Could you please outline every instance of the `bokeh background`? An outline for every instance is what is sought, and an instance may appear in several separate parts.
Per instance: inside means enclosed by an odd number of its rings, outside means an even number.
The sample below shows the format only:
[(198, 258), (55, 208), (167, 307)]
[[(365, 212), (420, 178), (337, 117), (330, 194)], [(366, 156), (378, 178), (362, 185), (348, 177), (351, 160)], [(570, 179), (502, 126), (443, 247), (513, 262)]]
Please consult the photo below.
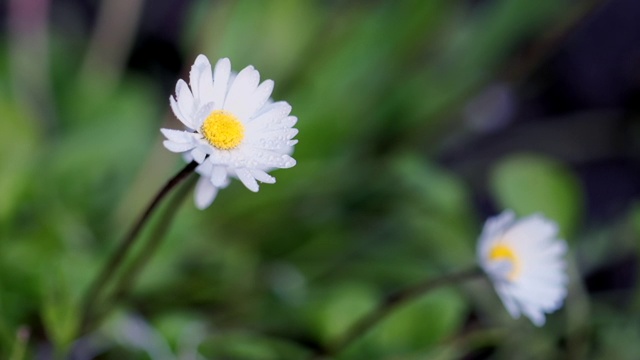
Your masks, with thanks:
[[(479, 280), (440, 289), (397, 311), (338, 357), (347, 359), (637, 359), (640, 349), (640, 204), (640, 2), (633, 0), (461, 0), (351, 1), (287, 0), (277, 1), (9, 0), (0, 3), (0, 358), (6, 359), (302, 359), (344, 330), (391, 291), (474, 265), (476, 240), (485, 219), (509, 207), (521, 215), (540, 212), (558, 222), (569, 247), (570, 290), (564, 308), (548, 317), (546, 326), (536, 329), (527, 319), (511, 320), (488, 282)], [(250, 64), (276, 82), (274, 99), (288, 101), (299, 118), (295, 168), (274, 172), (278, 182), (253, 194), (236, 181), (205, 211), (195, 210), (191, 192), (176, 209), (175, 218), (132, 287), (98, 328), (79, 340), (74, 338), (84, 291), (133, 222), (160, 187), (185, 164), (162, 147), (159, 127), (181, 127), (169, 110), (168, 98), (199, 52), (212, 59), (229, 56), (236, 71)], [(164, 206), (143, 235), (143, 241), (161, 236)]]

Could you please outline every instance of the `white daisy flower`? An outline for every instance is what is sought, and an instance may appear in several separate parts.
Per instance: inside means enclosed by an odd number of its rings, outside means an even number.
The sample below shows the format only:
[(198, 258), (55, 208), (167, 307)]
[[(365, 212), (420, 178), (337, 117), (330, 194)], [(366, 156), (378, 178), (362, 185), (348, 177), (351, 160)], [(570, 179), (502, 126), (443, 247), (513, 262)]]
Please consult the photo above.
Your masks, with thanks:
[(568, 279), (564, 257), (567, 250), (567, 244), (558, 237), (558, 226), (538, 213), (516, 221), (513, 211), (507, 211), (486, 221), (478, 245), (478, 262), (492, 282), (505, 307), (512, 317), (518, 318), (521, 313), (528, 317), (535, 325), (542, 326), (545, 322), (545, 313), (550, 313), (560, 308), (567, 293)]
[(290, 156), (297, 141), (293, 139), (299, 131), (293, 127), (297, 121), (296, 116), (290, 116), (291, 106), (285, 101), (275, 102), (270, 98), (274, 84), (273, 80), (266, 80), (259, 84), (259, 72), (250, 65), (236, 74), (232, 73), (229, 59), (225, 58), (219, 60), (212, 71), (210, 63), (206, 56), (198, 55), (190, 73), (190, 87), (181, 79), (177, 82), (175, 98), (170, 96), (170, 105), (177, 118), (186, 126), (187, 130), (160, 129), (167, 139), (162, 143), (169, 151), (183, 153), (186, 161), (194, 160), (200, 164), (195, 170), (202, 176), (195, 189), (195, 205), (201, 209), (208, 207), (213, 201), (219, 189), (228, 186), (231, 177), (238, 178), (248, 189), (255, 192), (259, 190), (258, 181), (265, 183), (275, 183), (275, 178), (267, 173), (273, 169), (293, 167), (297, 162)]

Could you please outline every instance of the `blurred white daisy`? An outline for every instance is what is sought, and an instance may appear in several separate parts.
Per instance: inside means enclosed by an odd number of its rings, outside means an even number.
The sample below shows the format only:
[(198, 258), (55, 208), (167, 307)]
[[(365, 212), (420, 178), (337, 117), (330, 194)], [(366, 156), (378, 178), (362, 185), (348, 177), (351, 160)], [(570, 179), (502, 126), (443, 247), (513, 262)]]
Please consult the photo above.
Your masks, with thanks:
[(487, 220), (479, 240), (478, 249), (478, 258), (480, 265), (492, 282), (505, 307), (512, 317), (518, 318), (521, 313), (528, 317), (535, 325), (542, 326), (545, 322), (545, 313), (550, 313), (561, 307), (567, 292), (568, 279), (564, 257), (567, 250), (566, 242), (558, 238), (558, 228), (556, 223), (537, 214), (517, 220), (513, 212), (506, 211), (501, 214)]
[(275, 83), (271, 80), (260, 81), (259, 72), (250, 65), (236, 74), (232, 72), (229, 58), (220, 59), (213, 70), (206, 56), (198, 55), (190, 73), (190, 87), (181, 79), (177, 82), (175, 98), (170, 96), (170, 105), (177, 118), (186, 126), (187, 130), (160, 129), (167, 139), (163, 143), (168, 150), (183, 154), (188, 163), (193, 160), (200, 164), (196, 170), (201, 176), (195, 190), (195, 200), (197, 208), (204, 209), (211, 204), (220, 188), (226, 187), (232, 177), (238, 178), (249, 190), (256, 192), (259, 188), (258, 181), (265, 183), (275, 183), (275, 178), (267, 173), (273, 169), (293, 167), (297, 162), (290, 156), (297, 141), (293, 139), (299, 131), (293, 127), (297, 121), (296, 116), (290, 116), (291, 107), (286, 101), (274, 102), (270, 98)]

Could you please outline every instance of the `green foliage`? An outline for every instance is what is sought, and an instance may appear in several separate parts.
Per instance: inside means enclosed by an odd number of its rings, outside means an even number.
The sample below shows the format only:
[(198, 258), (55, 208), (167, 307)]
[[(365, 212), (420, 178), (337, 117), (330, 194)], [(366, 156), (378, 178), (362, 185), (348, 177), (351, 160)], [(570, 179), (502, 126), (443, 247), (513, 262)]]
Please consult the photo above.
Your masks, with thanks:
[(437, 291), (427, 295), (417, 301), (399, 309), (382, 322), (369, 339), (377, 344), (378, 351), (393, 354), (406, 354), (422, 352), (456, 333), (466, 317), (466, 307), (465, 303), (458, 293), (449, 289), (442, 291)]
[(439, 267), (450, 268), (449, 263), (459, 267), (463, 264), (471, 263), (474, 249), (474, 241), (476, 237), (476, 228), (473, 215), (469, 207), (470, 197), (468, 190), (463, 182), (452, 174), (411, 154), (411, 156), (398, 157), (394, 165), (399, 183), (403, 185), (402, 190), (408, 201), (398, 204), (403, 207), (398, 210), (414, 229), (417, 243), (429, 252), (434, 251), (439, 255), (434, 259)]
[(0, 182), (0, 189), (3, 194), (0, 198), (0, 223), (8, 224), (12, 219), (17, 207), (25, 194), (29, 182), (33, 175), (33, 164), (38, 158), (38, 142), (41, 141), (35, 119), (24, 110), (2, 97), (0, 101), (0, 138)]
[(559, 223), (562, 235), (567, 236), (573, 234), (580, 221), (581, 213), (583, 206), (583, 197), (579, 183), (575, 176), (559, 162), (542, 156), (517, 154), (504, 159), (496, 165), (492, 174), (492, 189), (502, 208), (512, 208), (518, 215), (523, 216), (539, 212)]
[(49, 337), (58, 351), (64, 353), (75, 339), (79, 323), (79, 308), (69, 283), (59, 268), (52, 262), (47, 268), (42, 270), (46, 273), (41, 278), (46, 281), (42, 286), (43, 298), (41, 313), (44, 325)]
[(377, 293), (367, 286), (359, 284), (343, 284), (331, 288), (328, 293), (323, 295), (314, 310), (316, 318), (314, 327), (316, 327), (319, 337), (326, 342), (333, 340), (349, 329), (351, 325), (374, 308), (377, 304)]

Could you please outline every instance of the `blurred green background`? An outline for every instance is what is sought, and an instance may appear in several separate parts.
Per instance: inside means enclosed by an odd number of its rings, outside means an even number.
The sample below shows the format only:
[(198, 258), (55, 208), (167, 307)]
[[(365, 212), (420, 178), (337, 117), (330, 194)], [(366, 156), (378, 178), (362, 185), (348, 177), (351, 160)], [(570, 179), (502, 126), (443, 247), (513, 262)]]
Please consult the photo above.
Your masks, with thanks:
[[(338, 357), (344, 359), (636, 359), (640, 351), (640, 290), (638, 272), (640, 221), (640, 25), (640, 4), (632, 0), (598, 1), (556, 0), (259, 1), (11, 0), (0, 5), (0, 354), (2, 359), (209, 359), (304, 359), (311, 355), (309, 348), (334, 338), (391, 291), (475, 264), (475, 242), (485, 219), (509, 207), (521, 215), (539, 211), (558, 222), (570, 246), (570, 292), (563, 309), (549, 316), (545, 328), (534, 328), (527, 319), (511, 320), (489, 284), (481, 280), (435, 291), (395, 313)], [(160, 127), (180, 128), (167, 103), (178, 78), (187, 78), (190, 65), (200, 52), (212, 59), (229, 56), (236, 71), (250, 64), (276, 83), (273, 98), (288, 101), (299, 118), (295, 168), (274, 172), (278, 182), (253, 194), (236, 181), (205, 211), (196, 210), (189, 192), (148, 266), (100, 327), (78, 341), (74, 338), (82, 294), (136, 217), (165, 182), (184, 165), (181, 157), (162, 148)], [(155, 217), (142, 239), (153, 238), (166, 206)]]

